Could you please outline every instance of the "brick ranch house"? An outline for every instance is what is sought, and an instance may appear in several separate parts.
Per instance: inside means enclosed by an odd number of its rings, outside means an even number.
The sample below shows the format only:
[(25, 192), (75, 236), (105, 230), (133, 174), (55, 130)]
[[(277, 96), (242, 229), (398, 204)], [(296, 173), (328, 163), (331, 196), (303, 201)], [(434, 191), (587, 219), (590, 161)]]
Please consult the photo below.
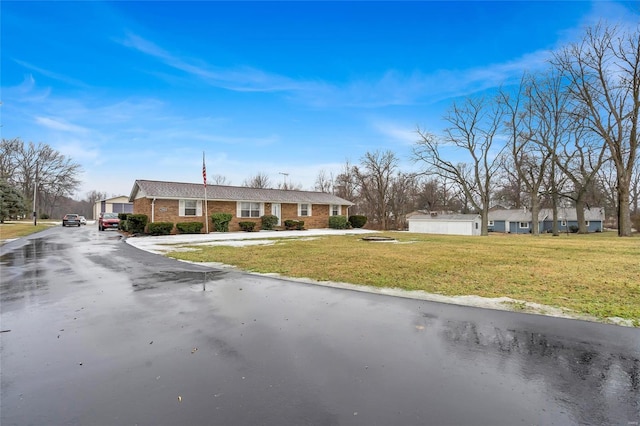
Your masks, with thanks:
[(207, 207), (205, 215), (205, 189), (203, 184), (142, 180), (135, 180), (129, 199), (133, 204), (133, 214), (147, 214), (150, 223), (159, 222), (203, 222), (207, 218), (210, 232), (213, 228), (211, 217), (212, 213), (229, 213), (234, 216), (229, 224), (229, 231), (240, 231), (239, 222), (252, 221), (257, 222), (256, 229), (260, 228), (261, 216), (269, 214), (277, 216), (279, 220), (277, 226), (282, 226), (285, 220), (303, 220), (305, 228), (310, 229), (327, 228), (330, 216), (342, 215), (347, 216), (349, 207), (355, 204), (349, 201), (328, 193), (308, 191), (269, 189), (215, 185), (207, 185), (206, 190)]

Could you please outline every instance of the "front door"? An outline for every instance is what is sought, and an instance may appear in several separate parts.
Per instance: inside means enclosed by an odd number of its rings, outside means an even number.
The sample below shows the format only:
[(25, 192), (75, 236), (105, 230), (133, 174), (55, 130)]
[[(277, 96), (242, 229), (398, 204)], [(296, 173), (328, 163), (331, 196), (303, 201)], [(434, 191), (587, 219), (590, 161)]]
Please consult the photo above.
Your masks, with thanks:
[(281, 204), (279, 203), (272, 203), (271, 208), (271, 214), (275, 216), (277, 216), (278, 219), (277, 226), (281, 226)]

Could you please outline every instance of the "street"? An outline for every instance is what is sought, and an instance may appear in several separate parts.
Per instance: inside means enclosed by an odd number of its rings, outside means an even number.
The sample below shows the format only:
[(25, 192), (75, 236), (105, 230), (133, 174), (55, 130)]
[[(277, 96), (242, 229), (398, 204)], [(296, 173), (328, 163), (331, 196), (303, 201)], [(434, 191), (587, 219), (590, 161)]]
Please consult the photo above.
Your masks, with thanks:
[(559, 425), (638, 425), (640, 421), (640, 329), (462, 306), (365, 293), (184, 263), (129, 246), (116, 231), (99, 232), (94, 224), (78, 228), (57, 227), (0, 247), (1, 283), (1, 387), (0, 424), (7, 425)]

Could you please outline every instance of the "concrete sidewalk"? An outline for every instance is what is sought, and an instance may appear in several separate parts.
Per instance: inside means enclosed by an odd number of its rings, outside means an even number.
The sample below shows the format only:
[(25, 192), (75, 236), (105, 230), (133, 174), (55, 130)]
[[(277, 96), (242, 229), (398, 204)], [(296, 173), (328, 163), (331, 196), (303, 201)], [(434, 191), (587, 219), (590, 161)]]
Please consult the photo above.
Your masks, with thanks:
[(170, 251), (174, 251), (183, 245), (231, 245), (235, 246), (265, 244), (272, 243), (272, 239), (277, 238), (310, 238), (323, 236), (340, 235), (355, 235), (377, 233), (378, 231), (359, 229), (337, 230), (339, 229), (311, 229), (302, 231), (269, 231), (247, 232), (233, 232), (201, 234), (183, 234), (163, 236), (150, 236), (130, 237), (126, 239), (127, 243), (137, 248), (150, 252), (160, 254), (164, 254)]

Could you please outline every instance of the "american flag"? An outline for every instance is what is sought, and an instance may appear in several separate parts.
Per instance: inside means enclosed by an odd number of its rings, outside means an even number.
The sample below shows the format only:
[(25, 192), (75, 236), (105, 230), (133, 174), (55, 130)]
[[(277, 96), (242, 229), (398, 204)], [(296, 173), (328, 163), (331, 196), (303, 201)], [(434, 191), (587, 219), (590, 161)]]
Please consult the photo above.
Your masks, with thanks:
[(203, 151), (203, 162), (202, 171), (204, 186), (206, 187), (207, 180), (206, 175), (206, 174), (205, 155)]

